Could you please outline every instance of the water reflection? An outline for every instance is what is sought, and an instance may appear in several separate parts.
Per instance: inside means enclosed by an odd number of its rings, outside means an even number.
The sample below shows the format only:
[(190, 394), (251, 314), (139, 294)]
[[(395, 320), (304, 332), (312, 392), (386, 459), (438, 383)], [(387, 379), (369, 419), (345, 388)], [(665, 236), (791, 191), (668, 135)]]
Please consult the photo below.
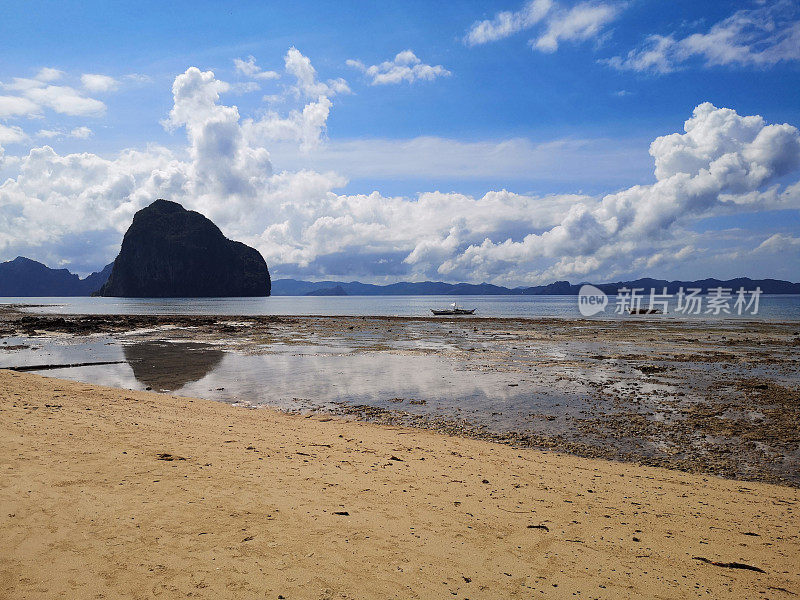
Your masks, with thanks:
[(215, 400), (288, 409), (316, 407), (334, 407), (337, 403), (364, 404), (419, 413), (467, 416), (501, 429), (512, 428), (532, 411), (561, 415), (581, 407), (580, 403), (571, 403), (560, 393), (520, 384), (520, 375), (495, 371), (465, 370), (454, 359), (433, 355), (403, 355), (381, 352), (342, 352), (336, 347), (308, 346), (274, 346), (265, 354), (247, 354), (224, 350), (208, 344), (161, 341), (122, 341), (99, 337), (77, 343), (53, 340), (34, 340), (19, 338), (13, 342), (28, 345), (26, 349), (0, 356), (0, 364), (48, 364), (124, 360), (122, 364), (95, 365), (41, 371), (45, 375), (128, 389), (150, 389)]
[(124, 359), (129, 363), (136, 380), (144, 386), (157, 390), (171, 392), (177, 391), (187, 385), (201, 380), (218, 366), (225, 356), (225, 352), (220, 349), (192, 343), (142, 342), (123, 346)]

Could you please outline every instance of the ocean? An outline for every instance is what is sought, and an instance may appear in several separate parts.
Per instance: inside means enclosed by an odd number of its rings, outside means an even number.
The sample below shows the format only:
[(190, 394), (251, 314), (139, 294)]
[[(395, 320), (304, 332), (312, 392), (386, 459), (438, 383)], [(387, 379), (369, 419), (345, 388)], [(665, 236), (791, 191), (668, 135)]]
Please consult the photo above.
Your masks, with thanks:
[[(393, 316), (431, 316), (431, 309), (447, 308), (454, 301), (464, 308), (475, 309), (475, 317), (524, 318), (581, 318), (577, 296), (336, 296), (324, 297), (302, 296), (274, 296), (265, 298), (195, 298), (147, 299), (91, 297), (34, 297), (0, 298), (0, 304), (28, 305), (27, 310), (38, 313), (86, 314), (181, 314), (204, 315), (239, 315)], [(605, 310), (589, 318), (598, 319), (732, 319), (782, 321), (800, 321), (800, 295), (761, 295), (757, 313), (752, 315), (752, 308), (737, 316), (733, 297), (728, 306), (730, 313), (709, 311), (709, 303), (706, 295), (699, 314), (675, 313), (676, 299), (672, 298), (663, 315), (634, 316), (616, 313), (617, 298), (610, 295)]]

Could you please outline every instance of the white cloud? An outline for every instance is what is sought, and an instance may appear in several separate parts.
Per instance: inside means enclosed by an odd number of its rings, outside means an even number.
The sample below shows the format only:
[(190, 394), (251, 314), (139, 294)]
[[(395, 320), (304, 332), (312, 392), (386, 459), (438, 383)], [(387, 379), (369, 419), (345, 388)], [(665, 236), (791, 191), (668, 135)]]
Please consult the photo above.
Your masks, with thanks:
[(304, 153), (319, 146), (324, 135), (332, 103), (330, 98), (338, 94), (351, 92), (344, 79), (330, 79), (326, 82), (317, 80), (317, 73), (310, 60), (292, 46), (284, 57), (285, 71), (295, 78), (296, 84), (285, 89), (284, 93), (263, 97), (269, 104), (281, 104), (288, 101), (292, 95), (309, 101), (301, 107), (291, 109), (285, 117), (274, 110), (269, 110), (259, 119), (247, 118), (242, 123), (242, 132), (249, 144), (259, 144), (270, 141), (276, 142), (299, 142), (299, 149)]
[(70, 86), (54, 85), (49, 83), (64, 76), (62, 71), (50, 68), (42, 68), (35, 78), (13, 78), (13, 83), (1, 85), (7, 90), (19, 95), (0, 95), (0, 117), (17, 116), (28, 116), (39, 115), (44, 107), (59, 113), (74, 116), (101, 116), (106, 110), (105, 103), (85, 95)]
[(28, 137), (20, 127), (16, 126), (7, 126), (0, 123), (0, 145), (18, 143), (25, 141)]
[[(113, 258), (134, 211), (162, 196), (208, 215), (228, 236), (259, 248), (274, 274), (376, 280), (389, 278), (467, 280), (514, 284), (547, 282), (559, 278), (604, 278), (658, 268), (660, 273), (692, 260), (715, 265), (710, 243), (720, 244), (721, 234), (706, 235), (690, 230), (700, 219), (759, 210), (800, 209), (800, 133), (788, 124), (766, 124), (763, 118), (705, 104), (698, 106), (682, 132), (655, 139), (650, 148), (655, 170), (655, 183), (638, 185), (598, 198), (583, 194), (540, 196), (493, 190), (479, 197), (450, 192), (429, 191), (411, 198), (386, 196), (376, 191), (364, 194), (336, 193), (348, 181), (337, 172), (275, 170), (268, 148), (276, 140), (292, 140), (299, 145), (318, 144), (333, 104), (329, 96), (316, 94), (287, 114), (268, 113), (242, 117), (237, 107), (223, 104), (220, 96), (231, 88), (210, 72), (191, 67), (173, 81), (173, 106), (164, 126), (186, 135), (186, 149), (172, 151), (153, 145), (145, 151), (127, 150), (112, 158), (86, 153), (60, 155), (46, 145), (12, 161), (16, 173), (0, 184), (0, 259), (24, 254), (56, 264), (55, 258), (94, 269)], [(770, 273), (799, 266), (792, 235), (775, 230), (768, 235), (728, 234), (730, 248), (745, 257), (734, 266), (778, 264)], [(298, 86), (315, 92), (321, 89), (309, 60), (302, 56)], [(466, 144), (458, 161), (482, 160), (492, 152)], [(441, 141), (422, 140), (419, 147), (442, 151)], [(780, 236), (767, 244), (764, 240), (777, 232)]]
[(508, 37), (520, 31), (526, 30), (542, 25), (536, 37), (529, 41), (532, 48), (548, 53), (556, 51), (560, 42), (569, 41), (582, 41), (599, 37), (604, 27), (618, 16), (620, 9), (618, 5), (599, 2), (584, 2), (567, 9), (552, 0), (531, 0), (516, 12), (501, 11), (492, 19), (474, 23), (465, 37), (465, 43), (472, 46), (495, 41)]
[(324, 132), (332, 104), (331, 100), (324, 96), (320, 96), (317, 101), (309, 102), (300, 110), (294, 109), (289, 112), (288, 116), (284, 117), (274, 111), (268, 111), (264, 117), (258, 120), (248, 119), (243, 123), (244, 132), (250, 139), (266, 141), (300, 141), (299, 149), (305, 153), (319, 145)]
[(237, 72), (247, 77), (255, 79), (267, 80), (278, 79), (280, 76), (276, 71), (265, 71), (255, 64), (255, 59), (252, 55), (246, 60), (237, 58), (233, 60)]
[(720, 212), (731, 212), (761, 209), (768, 205), (774, 208), (800, 208), (800, 188), (789, 186), (779, 195), (775, 186), (762, 193), (757, 193), (777, 179), (800, 169), (800, 133), (791, 125), (767, 125), (760, 116), (741, 117), (733, 110), (716, 108), (707, 102), (695, 108), (693, 117), (685, 123), (685, 133), (656, 138), (649, 149), (655, 161), (656, 184), (637, 186), (606, 196), (598, 202), (583, 202), (573, 206), (559, 224), (541, 233), (531, 233), (519, 241), (507, 240), (496, 242), (488, 238), (478, 245), (472, 245), (459, 255), (443, 263), (440, 268), (441, 273), (461, 273), (472, 270), (486, 275), (503, 268), (517, 269), (522, 265), (535, 264), (542, 259), (557, 260), (545, 273), (551, 277), (588, 274), (604, 264), (630, 261), (645, 248), (667, 238), (674, 228), (691, 219)]
[(50, 129), (41, 129), (36, 133), (36, 137), (47, 139), (50, 139), (59, 137), (63, 137), (66, 133), (62, 130)]
[(64, 75), (63, 71), (53, 68), (45, 67), (40, 69), (35, 78), (37, 80), (43, 82), (50, 82), (55, 81), (59, 79)]
[(310, 98), (350, 93), (350, 88), (343, 78), (331, 79), (325, 83), (318, 80), (316, 72), (309, 59), (292, 46), (287, 52), (284, 58), (285, 70), (296, 78), (297, 84), (294, 89), (300, 95)]
[(93, 131), (89, 128), (85, 126), (81, 126), (73, 129), (69, 132), (70, 137), (81, 139), (87, 139), (93, 135)]
[(706, 33), (697, 33), (678, 39), (673, 35), (650, 35), (642, 46), (629, 52), (626, 56), (613, 57), (604, 62), (619, 70), (646, 71), (661, 73), (672, 72), (688, 61), (699, 58), (706, 66), (735, 65), (761, 67), (768, 67), (780, 63), (800, 60), (800, 21), (797, 8), (790, 3), (778, 1), (756, 9), (738, 11), (731, 16), (715, 24)]
[(229, 87), (227, 83), (217, 80), (211, 71), (203, 72), (193, 67), (176, 77), (173, 88), (174, 105), (164, 125), (170, 129), (185, 128), (189, 143), (189, 151), (192, 161), (186, 172), (197, 195), (223, 197), (236, 195), (250, 197), (254, 195), (259, 186), (267, 184), (265, 180), (272, 172), (266, 148), (247, 146), (239, 121), (240, 116), (237, 108), (218, 104), (220, 93), (227, 91)]
[(626, 58), (615, 57), (602, 61), (619, 70), (650, 71), (662, 73), (673, 71), (673, 65), (668, 56), (675, 44), (675, 40), (670, 36), (650, 35), (641, 48), (629, 52)]
[(13, 116), (27, 116), (37, 114), (40, 110), (38, 105), (27, 98), (15, 96), (0, 95), (0, 118), (5, 118)]
[(754, 251), (756, 253), (767, 253), (777, 255), (791, 253), (796, 253), (800, 251), (800, 237), (796, 237), (786, 234), (775, 233), (763, 241)]
[(557, 50), (560, 41), (582, 41), (597, 37), (604, 26), (616, 18), (619, 11), (615, 6), (604, 4), (595, 4), (586, 2), (578, 5), (568, 10), (557, 11), (548, 19), (546, 31), (535, 40), (530, 41), (533, 48), (546, 52), (553, 52)]
[(47, 85), (47, 86), (32, 88), (25, 91), (25, 97), (40, 106), (49, 108), (58, 113), (74, 116), (102, 116), (105, 112), (106, 106), (103, 102), (83, 95), (75, 89), (68, 86), (59, 86)]
[(12, 83), (8, 84), (3, 84), (3, 87), (7, 90), (12, 91), (25, 92), (31, 89), (44, 87), (46, 83), (35, 78), (24, 78), (14, 77)]
[(524, 5), (522, 9), (516, 12), (504, 11), (497, 14), (493, 19), (478, 21), (472, 25), (465, 38), (465, 42), (469, 45), (477, 45), (499, 40), (510, 36), (522, 30), (530, 28), (543, 20), (554, 4), (552, 0), (531, 0)]
[(132, 73), (124, 76), (125, 79), (133, 82), (141, 84), (150, 83), (153, 81), (151, 77), (147, 75), (143, 74), (136, 73)]
[(366, 66), (363, 62), (356, 60), (347, 60), (346, 64), (361, 71), (372, 79), (371, 85), (396, 84), (405, 81), (412, 83), (418, 80), (432, 81), (438, 77), (449, 76), (451, 73), (441, 65), (432, 66), (424, 63), (409, 49), (398, 53), (393, 60), (383, 62), (378, 65)]
[(119, 82), (114, 78), (110, 76), (99, 74), (83, 74), (81, 77), (81, 81), (84, 88), (90, 92), (97, 93), (108, 92), (117, 89)]

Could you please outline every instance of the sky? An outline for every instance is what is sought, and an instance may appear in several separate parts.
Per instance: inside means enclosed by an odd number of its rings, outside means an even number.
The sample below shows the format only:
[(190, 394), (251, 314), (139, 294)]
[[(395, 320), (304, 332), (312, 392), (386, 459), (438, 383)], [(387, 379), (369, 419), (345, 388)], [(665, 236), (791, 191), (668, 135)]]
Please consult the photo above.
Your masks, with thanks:
[(645, 276), (673, 279), (750, 276), (798, 280), (800, 257), (800, 4), (790, 1), (529, 0), (434, 2), (183, 2), (33, 2), (0, 6), (0, 262), (21, 255), (85, 275), (112, 261), (134, 213), (157, 198), (169, 198), (210, 217), (227, 236), (256, 247), (266, 258), (273, 278), (334, 279), (386, 283), (400, 280), (481, 281), (513, 286), (568, 281), (610, 281)]

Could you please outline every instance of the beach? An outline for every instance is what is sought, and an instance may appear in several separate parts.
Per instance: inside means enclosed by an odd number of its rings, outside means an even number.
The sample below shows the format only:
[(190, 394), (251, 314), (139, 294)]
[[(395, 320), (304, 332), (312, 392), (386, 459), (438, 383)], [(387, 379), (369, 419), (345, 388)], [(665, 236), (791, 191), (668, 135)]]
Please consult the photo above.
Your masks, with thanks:
[(800, 593), (800, 477), (796, 322), (693, 322), (644, 318), (621, 323), (601, 320), (547, 319), (185, 315), (38, 315), (10, 306), (0, 313), (0, 536), (0, 596), (7, 598), (149, 598), (153, 597), (329, 599), (400, 598), (790, 598)]
[(0, 586), (6, 598), (177, 598), (592, 598), (789, 598), (799, 593), (798, 489), (527, 449), (419, 430), (237, 407), (223, 403), (49, 379), (33, 374), (0, 371), (0, 531), (3, 541)]
[(246, 406), (276, 408), (287, 412), (321, 414), (398, 426), (420, 428), (523, 447), (553, 450), (591, 458), (603, 458), (739, 479), (800, 486), (800, 376), (800, 332), (797, 322), (722, 320), (714, 322), (638, 317), (623, 322), (585, 319), (378, 317), (349, 316), (113, 315), (37, 315), (8, 308), (0, 313), (0, 368), (36, 368), (42, 375), (124, 388), (174, 393)]

